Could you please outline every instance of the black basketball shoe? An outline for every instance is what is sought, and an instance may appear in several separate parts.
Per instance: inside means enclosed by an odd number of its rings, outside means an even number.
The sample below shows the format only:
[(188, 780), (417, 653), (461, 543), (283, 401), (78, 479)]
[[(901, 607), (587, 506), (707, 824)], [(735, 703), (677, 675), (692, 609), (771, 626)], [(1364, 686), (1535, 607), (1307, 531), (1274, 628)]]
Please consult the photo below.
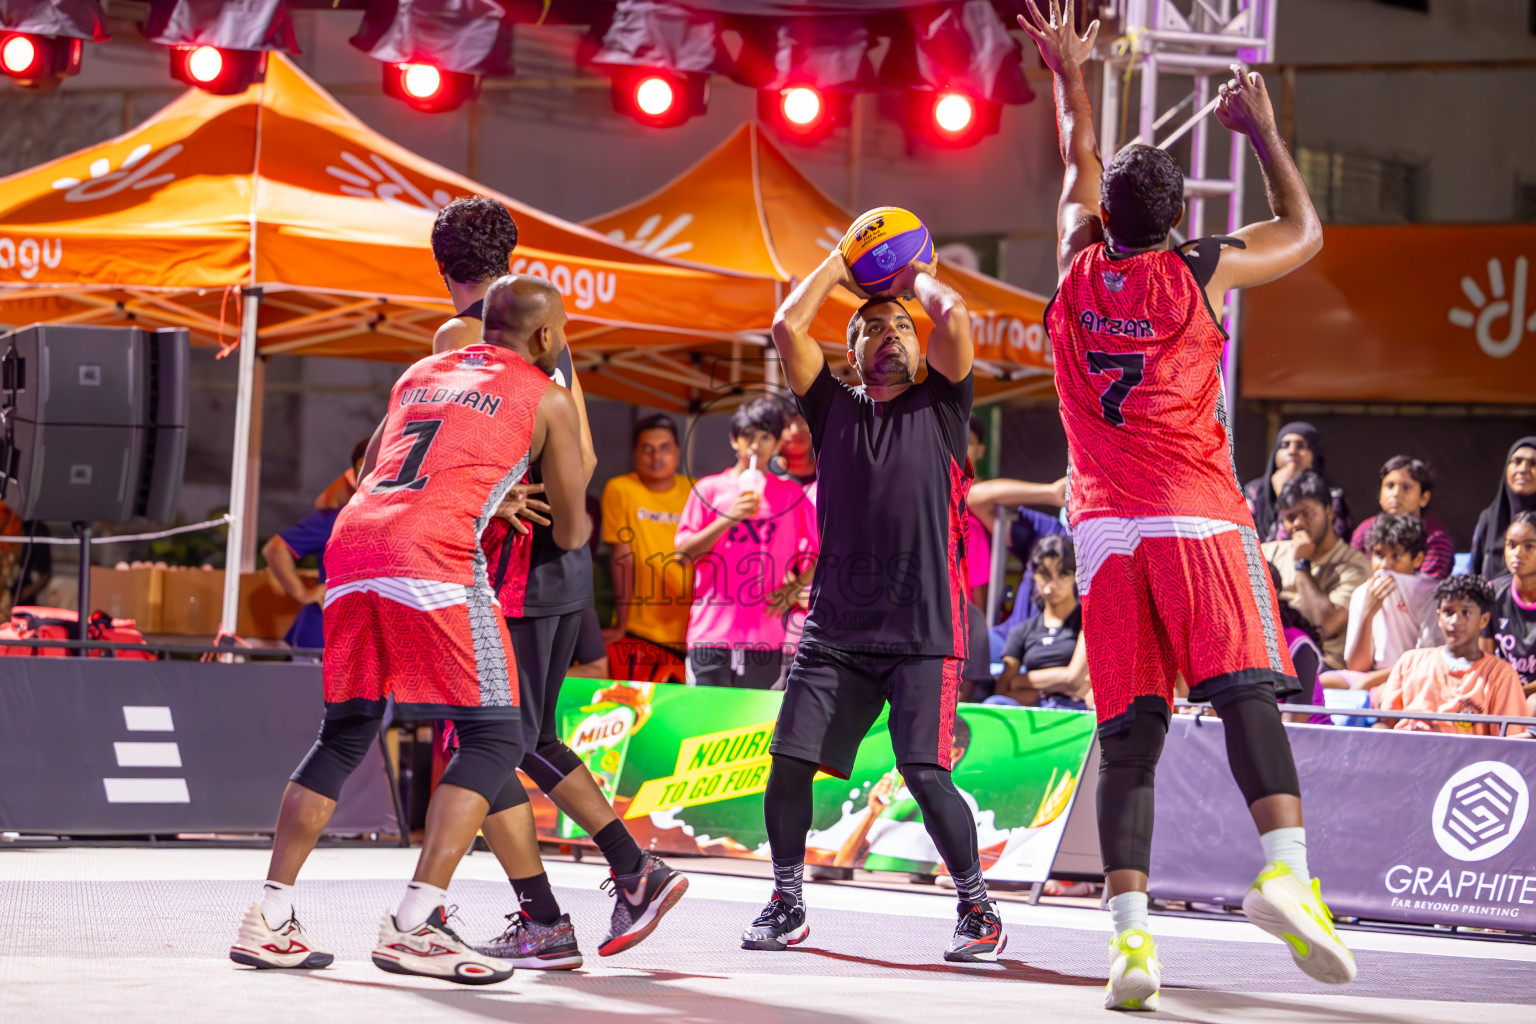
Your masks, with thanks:
[(684, 895), (689, 885), (686, 877), (649, 852), (643, 852), (640, 867), (636, 874), (620, 876), (612, 875), (601, 884), (616, 898), (609, 935), (599, 948), (599, 955), (606, 957), (623, 951), (643, 941), (654, 929), (661, 919)]
[(792, 897), (775, 890), (768, 903), (749, 928), (742, 933), (742, 949), (781, 951), (805, 941), (809, 934), (805, 908)]
[(1007, 939), (995, 902), (988, 900), (980, 903), (962, 904), (957, 925), (951, 942), (944, 955), (945, 960), (953, 962), (966, 962), (995, 961), (1006, 947)]

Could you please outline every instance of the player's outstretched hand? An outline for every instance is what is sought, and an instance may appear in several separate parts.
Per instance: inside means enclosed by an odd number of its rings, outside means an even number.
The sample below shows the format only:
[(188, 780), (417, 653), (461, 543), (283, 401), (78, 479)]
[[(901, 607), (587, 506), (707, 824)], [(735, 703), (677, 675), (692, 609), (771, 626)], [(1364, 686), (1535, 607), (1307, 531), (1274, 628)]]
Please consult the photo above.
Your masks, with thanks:
[(1255, 72), (1245, 72), (1241, 65), (1235, 63), (1230, 66), (1234, 77), (1221, 86), (1214, 116), (1221, 125), (1231, 131), (1255, 138), (1274, 127), (1275, 122), (1273, 108), (1262, 76)]
[(936, 278), (939, 260), (936, 252), (929, 263), (922, 263), (915, 261), (911, 262), (893, 279), (889, 291), (891, 295), (909, 299), (916, 295), (916, 280), (919, 274), (925, 274)]
[(1018, 15), (1019, 26), (1038, 44), (1044, 63), (1053, 73), (1060, 75), (1077, 71), (1091, 55), (1099, 29), (1099, 20), (1092, 21), (1083, 36), (1076, 33), (1072, 0), (1064, 0), (1064, 7), (1059, 9), (1057, 0), (1050, 0), (1050, 16), (1048, 22), (1036, 8), (1036, 0), (1030, 0), (1025, 5), (1026, 14)]
[(498, 507), (494, 517), (505, 520), (516, 533), (525, 534), (529, 532), (528, 522), (549, 526), (550, 522), (543, 513), (550, 512), (550, 505), (531, 496), (544, 492), (543, 483), (514, 484), (503, 501)]

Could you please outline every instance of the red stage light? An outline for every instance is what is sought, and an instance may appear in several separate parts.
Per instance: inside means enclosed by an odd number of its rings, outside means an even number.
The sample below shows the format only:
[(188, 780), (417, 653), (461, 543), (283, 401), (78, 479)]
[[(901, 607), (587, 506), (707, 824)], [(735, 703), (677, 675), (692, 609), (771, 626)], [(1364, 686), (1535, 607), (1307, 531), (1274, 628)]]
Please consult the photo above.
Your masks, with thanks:
[(427, 100), (434, 96), (442, 86), (442, 73), (432, 64), (406, 64), (403, 68), (403, 88), (408, 95), (419, 100)]
[(35, 69), (35, 65), (39, 63), (40, 51), (32, 39), (24, 35), (11, 35), (0, 46), (0, 65), (7, 75), (21, 76)]
[(816, 90), (806, 87), (795, 87), (783, 91), (781, 95), (781, 109), (786, 120), (795, 126), (808, 127), (816, 123), (821, 117), (824, 107), (820, 94)]
[(650, 76), (641, 80), (635, 88), (635, 105), (643, 113), (652, 117), (661, 117), (671, 109), (675, 101), (675, 95), (672, 85), (666, 79), (656, 76)]
[(220, 50), (211, 46), (201, 46), (195, 48), (188, 54), (186, 67), (188, 74), (195, 83), (206, 85), (217, 80), (224, 71), (224, 57)]
[(975, 118), (974, 106), (970, 98), (958, 93), (947, 93), (940, 97), (934, 109), (934, 121), (939, 130), (952, 135), (958, 135), (969, 129)]

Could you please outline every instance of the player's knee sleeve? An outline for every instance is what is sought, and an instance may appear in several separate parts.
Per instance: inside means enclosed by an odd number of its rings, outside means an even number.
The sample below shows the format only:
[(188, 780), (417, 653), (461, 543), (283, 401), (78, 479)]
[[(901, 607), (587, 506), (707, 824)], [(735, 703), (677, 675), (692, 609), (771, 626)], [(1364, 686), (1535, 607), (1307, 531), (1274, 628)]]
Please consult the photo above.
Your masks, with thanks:
[(506, 782), (494, 798), (489, 801), (488, 815), (493, 815), (519, 806), (528, 803), (530, 798), (515, 769), (509, 776)]
[(557, 738), (548, 742), (541, 738), (538, 748), (524, 754), (520, 767), (546, 794), (583, 766), (582, 760), (562, 741)]
[(1161, 754), (1170, 719), (1168, 704), (1160, 697), (1137, 697), (1128, 725), (1109, 734), (1100, 734), (1100, 776), (1097, 794), (1097, 808), (1101, 850), (1105, 871), (1132, 870), (1149, 873), (1154, 810), (1154, 786), (1156, 766)]
[(979, 863), (975, 819), (969, 806), (954, 784), (951, 772), (935, 765), (908, 764), (899, 766), (906, 786), (922, 812), (924, 825), (953, 877), (969, 871)]
[(764, 818), (772, 856), (775, 861), (790, 862), (804, 860), (805, 840), (812, 824), (813, 810), (812, 784), (818, 765), (794, 757), (776, 754), (772, 756), (770, 772), (764, 795)]
[(338, 799), (344, 782), (362, 761), (377, 734), (379, 719), (372, 716), (354, 715), (342, 718), (326, 719), (322, 724), (317, 740), (291, 777), (291, 781), (333, 800)]
[(1213, 695), (1210, 702), (1222, 721), (1230, 769), (1248, 805), (1271, 795), (1300, 796), (1300, 788), (1294, 760), (1273, 689), (1266, 684), (1229, 687)]
[(517, 723), (499, 720), (454, 721), (459, 738), (459, 750), (443, 773), (440, 783), (455, 785), (481, 794), (489, 802), (495, 801), (513, 774), (522, 754), (522, 740)]

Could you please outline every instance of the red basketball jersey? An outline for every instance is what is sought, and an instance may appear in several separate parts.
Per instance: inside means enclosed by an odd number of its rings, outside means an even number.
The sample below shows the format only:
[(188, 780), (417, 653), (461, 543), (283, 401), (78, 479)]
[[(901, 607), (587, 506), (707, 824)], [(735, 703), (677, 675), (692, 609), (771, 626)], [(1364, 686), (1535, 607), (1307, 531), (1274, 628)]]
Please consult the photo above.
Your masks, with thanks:
[(329, 586), (363, 578), (402, 577), (466, 585), (487, 585), (484, 557), (478, 541), (499, 502), (526, 471), (538, 404), (551, 379), (514, 352), (497, 346), (475, 345), (421, 359), (407, 370), (393, 388), (376, 465), (338, 516), (325, 555)]
[(1069, 513), (1072, 524), (1094, 517), (1192, 516), (1252, 524), (1236, 478), (1222, 392), (1222, 352), (1226, 334), (1213, 316), (1197, 276), (1179, 251), (1165, 250), (1112, 259), (1101, 242), (1079, 252), (1046, 311), (1045, 322), (1053, 348), (1056, 383), (1069, 450)]

